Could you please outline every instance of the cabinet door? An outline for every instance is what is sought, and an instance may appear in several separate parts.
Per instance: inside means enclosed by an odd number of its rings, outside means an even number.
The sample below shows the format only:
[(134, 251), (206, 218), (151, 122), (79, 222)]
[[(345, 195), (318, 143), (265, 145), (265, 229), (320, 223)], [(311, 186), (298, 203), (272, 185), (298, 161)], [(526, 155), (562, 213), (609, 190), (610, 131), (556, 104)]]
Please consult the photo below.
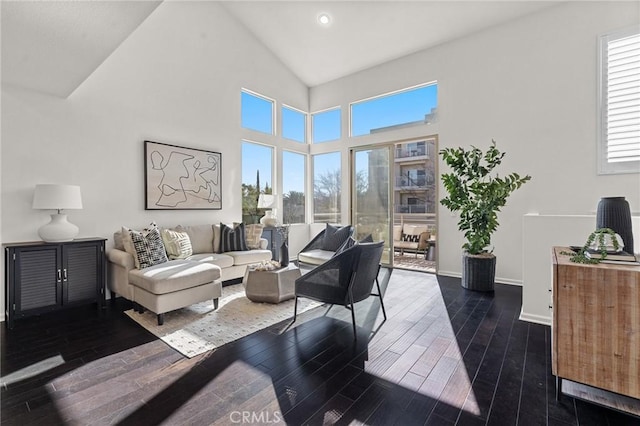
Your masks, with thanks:
[(15, 295), (16, 313), (22, 313), (29, 311), (55, 309), (61, 304), (62, 296), (60, 261), (61, 252), (58, 246), (46, 246), (34, 248), (22, 248), (15, 251)]
[(101, 254), (100, 245), (95, 243), (76, 243), (63, 245), (63, 298), (64, 296), (63, 304), (69, 304), (86, 301), (95, 300), (99, 297), (100, 291), (99, 285), (102, 281), (100, 277), (100, 265)]

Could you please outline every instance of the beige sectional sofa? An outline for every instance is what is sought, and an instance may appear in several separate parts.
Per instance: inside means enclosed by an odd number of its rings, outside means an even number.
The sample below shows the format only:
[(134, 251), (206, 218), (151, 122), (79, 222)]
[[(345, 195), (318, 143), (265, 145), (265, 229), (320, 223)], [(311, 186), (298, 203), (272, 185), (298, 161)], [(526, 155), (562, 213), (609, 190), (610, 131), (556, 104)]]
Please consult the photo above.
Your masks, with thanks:
[(271, 251), (266, 249), (268, 240), (260, 239), (258, 248), (245, 251), (232, 251), (220, 253), (220, 225), (216, 224), (210, 225), (180, 226), (172, 229), (188, 234), (193, 254), (183, 259), (176, 259), (146, 267), (137, 270), (134, 256), (125, 249), (124, 230), (114, 233), (114, 248), (108, 252), (108, 284), (113, 297), (119, 295), (133, 302), (139, 312), (143, 307), (150, 310), (158, 315), (158, 322), (161, 326), (163, 319), (163, 313), (212, 298), (217, 309), (217, 300), (221, 295), (222, 281), (244, 277), (247, 265), (271, 260)]

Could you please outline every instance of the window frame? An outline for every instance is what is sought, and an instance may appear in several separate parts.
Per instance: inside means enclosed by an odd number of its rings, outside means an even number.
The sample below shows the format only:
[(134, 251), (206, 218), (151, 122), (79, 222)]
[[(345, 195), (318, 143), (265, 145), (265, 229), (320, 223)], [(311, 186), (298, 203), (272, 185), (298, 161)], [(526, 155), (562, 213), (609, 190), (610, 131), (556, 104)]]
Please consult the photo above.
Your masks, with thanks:
[[(271, 194), (276, 195), (276, 188), (277, 170), (275, 158), (277, 154), (277, 147), (273, 145), (244, 138), (241, 138), (241, 156), (240, 160), (241, 168), (240, 166), (241, 182), (241, 211), (243, 218), (247, 214), (244, 210), (244, 194), (242, 194), (242, 184), (244, 184), (242, 177), (244, 169), (244, 144), (249, 144), (258, 146), (269, 149), (271, 152), (271, 158), (270, 165), (271, 171), (270, 182)], [(256, 205), (256, 212), (258, 209)]]
[(631, 36), (640, 34), (637, 25), (620, 30), (611, 32), (601, 35), (598, 39), (598, 62), (597, 117), (597, 171), (598, 175), (617, 174), (640, 173), (640, 160), (636, 161), (618, 162), (608, 162), (608, 155), (609, 141), (607, 136), (608, 118), (608, 63), (607, 59), (608, 50), (608, 46), (610, 42)]
[[(267, 96), (243, 87), (241, 90), (240, 122), (241, 128), (260, 133), (261, 134), (273, 135), (277, 135), (277, 125), (276, 127), (277, 119), (277, 104), (276, 100)], [(245, 127), (242, 122), (243, 113), (242, 98), (243, 93), (254, 97), (271, 103), (271, 132), (263, 132), (263, 131), (248, 127)]]
[[(312, 203), (311, 219), (311, 223), (340, 223), (342, 215), (342, 207), (341, 203), (342, 193), (342, 178), (343, 174), (342, 163), (342, 153), (341, 149), (336, 151), (330, 151), (310, 155), (311, 176), (311, 187), (312, 193), (311, 197)], [(325, 221), (318, 221), (316, 217), (318, 213), (322, 214), (323, 212), (318, 212), (317, 209), (318, 206), (316, 202), (316, 157), (325, 156), (327, 155), (338, 155), (338, 160), (340, 176), (339, 182), (340, 186), (339, 191), (339, 195), (336, 201), (336, 208), (335, 217), (330, 217)], [(330, 213), (323, 213), (326, 214), (332, 214)]]
[[(353, 128), (353, 107), (356, 105), (391, 96), (412, 91), (417, 90), (431, 86), (436, 86), (436, 90), (439, 90), (438, 80), (431, 81), (404, 88), (384, 93), (355, 101), (349, 103), (348, 120), (348, 133), (350, 138), (356, 138), (371, 135), (371, 128), (369, 133), (365, 133), (357, 135), (354, 135)], [(391, 127), (387, 130), (393, 130), (393, 127), (397, 127), (409, 124), (414, 122), (406, 122), (384, 127)], [(437, 112), (438, 104), (438, 96), (436, 96), (435, 112)], [(430, 124), (425, 121), (423, 124)]]
[[(282, 138), (288, 140), (303, 144), (307, 144), (308, 137), (307, 133), (309, 117), (309, 113), (302, 110), (283, 103), (281, 106), (280, 123), (280, 134)], [(286, 109), (303, 115), (303, 123), (304, 127), (303, 132), (303, 139), (302, 141), (285, 136), (284, 131), (284, 119), (285, 115), (283, 110)]]
[[(286, 174), (285, 163), (285, 154), (293, 154), (301, 156), (303, 161), (303, 188), (302, 192), (304, 197), (303, 212), (303, 222), (294, 222), (293, 224), (303, 223), (303, 224), (307, 223), (307, 208), (309, 199), (308, 196), (308, 189), (307, 187), (309, 163), (309, 155), (306, 153), (291, 150), (283, 149), (282, 152), (282, 168), (281, 173), (284, 181)], [(285, 202), (284, 197), (285, 195), (284, 182), (283, 180), (282, 196), (282, 200), (283, 204), (282, 208), (283, 218), (283, 223), (287, 223), (284, 216), (285, 210)]]
[[(310, 124), (311, 133), (310, 131), (311, 137), (311, 144), (317, 144), (333, 142), (342, 139), (342, 109), (341, 105), (332, 107), (310, 113), (310, 119), (311, 125)], [(338, 126), (339, 134), (336, 139), (331, 139), (320, 141), (316, 141), (314, 135), (314, 117), (319, 114), (330, 112), (337, 110), (340, 122), (339, 120)]]

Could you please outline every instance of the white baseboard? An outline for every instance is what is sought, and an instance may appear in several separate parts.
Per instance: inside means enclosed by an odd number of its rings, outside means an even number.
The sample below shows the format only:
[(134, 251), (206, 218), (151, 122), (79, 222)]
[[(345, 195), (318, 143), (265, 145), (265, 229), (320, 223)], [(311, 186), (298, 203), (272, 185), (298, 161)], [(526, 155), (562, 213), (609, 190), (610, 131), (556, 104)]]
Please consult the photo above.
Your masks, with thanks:
[(549, 316), (544, 316), (533, 314), (525, 313), (522, 309), (519, 318), (519, 320), (530, 322), (543, 325), (550, 326), (552, 325), (552, 318)]

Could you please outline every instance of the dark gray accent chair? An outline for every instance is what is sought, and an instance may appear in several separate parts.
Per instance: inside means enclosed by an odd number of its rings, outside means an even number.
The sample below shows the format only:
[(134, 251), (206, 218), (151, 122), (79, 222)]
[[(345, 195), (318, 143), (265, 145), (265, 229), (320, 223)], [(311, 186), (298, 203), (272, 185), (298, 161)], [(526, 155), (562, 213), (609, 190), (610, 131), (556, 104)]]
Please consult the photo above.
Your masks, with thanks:
[[(323, 264), (317, 267), (296, 280), (295, 285), (295, 300), (293, 324), (296, 320), (298, 298), (302, 297), (333, 305), (341, 305), (351, 310), (354, 338), (357, 339), (354, 304), (367, 298), (372, 295), (379, 297), (385, 322), (387, 319), (378, 277), (384, 241), (370, 243), (359, 243), (339, 253)], [(378, 293), (371, 293), (375, 282)]]
[(298, 266), (303, 265), (311, 267), (315, 267), (324, 263), (333, 257), (338, 250), (346, 243), (349, 238), (353, 236), (354, 230), (353, 226), (349, 225), (344, 225), (349, 228), (347, 234), (337, 250), (326, 250), (324, 247), (326, 228), (314, 237), (298, 254), (296, 262)]

